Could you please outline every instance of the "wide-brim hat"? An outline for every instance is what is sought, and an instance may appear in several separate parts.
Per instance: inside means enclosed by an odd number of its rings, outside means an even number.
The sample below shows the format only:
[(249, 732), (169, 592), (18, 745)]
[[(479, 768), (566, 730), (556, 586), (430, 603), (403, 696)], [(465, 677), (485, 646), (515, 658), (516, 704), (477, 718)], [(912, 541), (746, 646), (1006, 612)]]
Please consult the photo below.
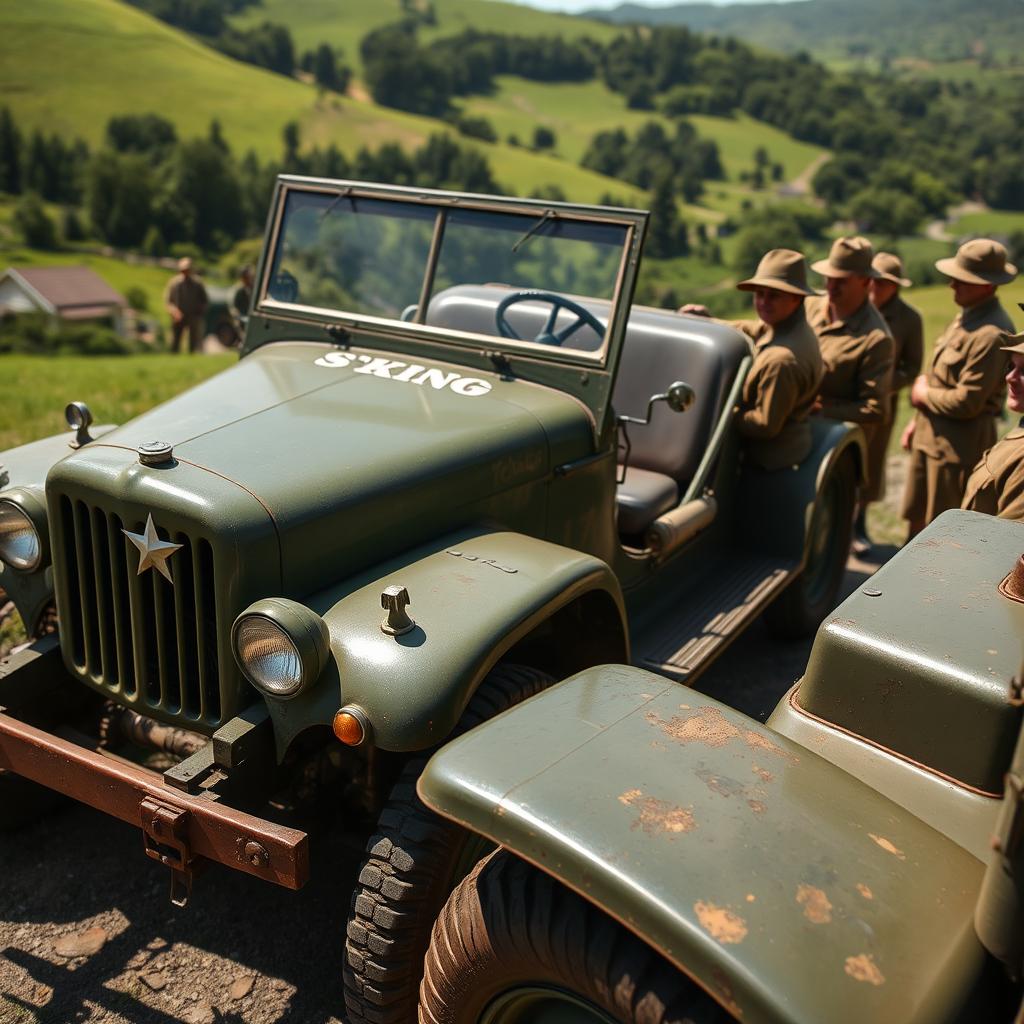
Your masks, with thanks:
[(875, 278), (881, 277), (873, 267), (872, 262), (874, 255), (873, 247), (868, 239), (860, 236), (851, 236), (838, 238), (832, 245), (828, 259), (815, 262), (811, 267), (814, 271), (826, 277), (841, 278), (856, 276)]
[(884, 252), (879, 252), (874, 257), (872, 265), (879, 279), (889, 281), (902, 287), (909, 288), (912, 284), (911, 280), (903, 276), (903, 267), (901, 259), (895, 254)]
[(1001, 243), (990, 239), (973, 239), (961, 245), (954, 257), (937, 260), (934, 266), (946, 276), (965, 283), (999, 285), (1010, 283), (1017, 277), (1018, 268), (1009, 262), (1007, 251)]
[[(1001, 338), (1001, 347), (1003, 351), (1016, 353), (1024, 355), (1024, 333), (1014, 334), (1004, 333)], [(1024, 303), (1017, 303), (1023, 311), (1024, 309)]]
[(760, 261), (754, 275), (749, 279), (739, 282), (736, 286), (738, 290), (752, 291), (760, 287), (803, 296), (813, 296), (819, 294), (808, 286), (806, 262), (802, 254), (791, 249), (773, 249), (766, 253)]

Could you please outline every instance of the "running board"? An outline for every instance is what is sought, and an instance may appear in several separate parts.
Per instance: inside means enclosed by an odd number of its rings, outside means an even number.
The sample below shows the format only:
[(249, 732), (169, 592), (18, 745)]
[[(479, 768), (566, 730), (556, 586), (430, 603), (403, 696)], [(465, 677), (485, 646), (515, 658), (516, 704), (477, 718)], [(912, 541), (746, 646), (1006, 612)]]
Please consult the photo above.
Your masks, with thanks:
[(655, 671), (681, 682), (689, 682), (706, 669), (749, 624), (791, 582), (798, 563), (769, 557), (753, 560), (748, 556), (728, 562), (706, 584), (694, 588), (690, 596), (679, 605), (675, 614), (661, 617), (662, 627), (643, 633), (636, 644), (634, 662), (637, 666)]

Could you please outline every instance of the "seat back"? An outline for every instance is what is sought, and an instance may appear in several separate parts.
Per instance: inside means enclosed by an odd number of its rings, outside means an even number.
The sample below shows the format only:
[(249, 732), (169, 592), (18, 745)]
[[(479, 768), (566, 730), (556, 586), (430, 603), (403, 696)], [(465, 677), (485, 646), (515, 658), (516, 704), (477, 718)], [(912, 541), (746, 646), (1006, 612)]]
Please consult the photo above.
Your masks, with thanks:
[[(708, 444), (736, 372), (749, 347), (742, 334), (728, 326), (704, 319), (646, 307), (636, 307), (631, 311), (612, 401), (616, 413), (644, 417), (650, 396), (665, 391), (674, 381), (683, 380), (695, 390), (695, 401), (685, 414), (674, 413), (663, 402), (655, 406), (648, 426), (630, 426), (631, 465), (666, 475), (684, 485), (692, 478)], [(502, 299), (515, 290), (505, 285), (456, 285), (437, 294), (431, 301), (425, 322), (433, 326), (496, 335), (495, 310)], [(546, 302), (524, 302), (512, 304), (506, 312), (508, 323), (524, 338), (532, 338), (542, 331), (551, 307)], [(573, 335), (572, 348), (595, 351), (601, 345), (591, 328), (585, 326)], [(571, 296), (603, 322), (608, 322), (609, 301)], [(563, 310), (556, 326), (562, 327), (576, 318)]]

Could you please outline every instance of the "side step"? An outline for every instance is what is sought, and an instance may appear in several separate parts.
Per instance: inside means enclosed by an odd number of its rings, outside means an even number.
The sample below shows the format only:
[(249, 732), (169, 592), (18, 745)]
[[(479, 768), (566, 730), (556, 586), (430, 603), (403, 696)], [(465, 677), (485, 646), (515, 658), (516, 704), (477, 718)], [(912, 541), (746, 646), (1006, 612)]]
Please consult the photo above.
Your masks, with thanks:
[(660, 624), (640, 635), (635, 645), (634, 664), (682, 682), (689, 682), (707, 668), (792, 579), (798, 563), (768, 556), (750, 558), (749, 553), (746, 558), (731, 560), (720, 567), (713, 577), (692, 588), (671, 615), (662, 615)]

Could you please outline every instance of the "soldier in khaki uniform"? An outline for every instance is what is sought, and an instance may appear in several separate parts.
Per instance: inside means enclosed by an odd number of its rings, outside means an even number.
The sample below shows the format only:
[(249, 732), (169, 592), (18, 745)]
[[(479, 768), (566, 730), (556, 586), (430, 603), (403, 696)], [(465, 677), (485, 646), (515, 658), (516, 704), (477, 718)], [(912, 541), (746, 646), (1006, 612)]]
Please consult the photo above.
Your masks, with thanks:
[(205, 333), (205, 315), (208, 304), (207, 292), (201, 280), (192, 274), (193, 264), (190, 258), (185, 257), (178, 261), (178, 274), (172, 278), (165, 289), (164, 300), (172, 321), (172, 348), (179, 352), (184, 331), (188, 330), (189, 350), (194, 353), (200, 351)]
[(1007, 386), (1007, 407), (1021, 416), (1018, 425), (984, 454), (968, 479), (962, 507), (968, 509), (1018, 521), (1024, 522), (1024, 333), (1004, 336), (1003, 352), (1009, 355), (1010, 366), (1005, 378)]
[[(807, 285), (805, 260), (801, 253), (786, 249), (776, 249), (764, 254), (753, 277), (738, 284), (737, 289), (753, 292), (757, 320), (731, 321), (754, 342), (754, 359), (743, 388), (742, 398), (737, 411), (739, 432), (746, 440), (747, 460), (761, 469), (773, 470), (799, 464), (811, 449), (810, 412), (817, 395), (823, 369), (816, 337), (808, 325), (803, 311), (804, 298), (817, 294)], [(708, 316), (706, 307), (688, 304), (679, 311)]]
[(826, 417), (861, 424), (870, 445), (875, 431), (883, 425), (889, 405), (893, 362), (893, 342), (884, 319), (869, 299), (869, 283), (879, 275), (872, 265), (874, 253), (869, 241), (861, 236), (836, 239), (828, 259), (814, 263), (812, 269), (826, 278), (827, 295), (807, 301), (807, 318), (819, 341), (824, 367), (817, 409)]
[(868, 552), (872, 545), (866, 529), (867, 504), (883, 500), (885, 493), (886, 456), (897, 409), (899, 391), (911, 384), (920, 371), (923, 358), (923, 320), (919, 311), (904, 301), (899, 289), (910, 287), (912, 282), (903, 276), (903, 268), (900, 257), (880, 251), (871, 262), (878, 275), (870, 281), (869, 291), (871, 302), (883, 316), (894, 342), (894, 359), (890, 398), (883, 423), (875, 428), (870, 439), (868, 455), (868, 484), (862, 493), (855, 524), (854, 552), (860, 554)]
[(1001, 336), (1014, 333), (1014, 326), (995, 295), (998, 286), (1014, 280), (1017, 268), (1008, 263), (1006, 249), (998, 242), (978, 238), (962, 245), (954, 258), (939, 260), (935, 266), (950, 279), (954, 300), (962, 309), (937, 342), (929, 374), (916, 377), (909, 396), (917, 414), (902, 436), (902, 446), (912, 452), (903, 507), (910, 538), (944, 510), (961, 506), (969, 471), (996, 440), (995, 418), (1002, 409), (1006, 355), (1001, 349)]

